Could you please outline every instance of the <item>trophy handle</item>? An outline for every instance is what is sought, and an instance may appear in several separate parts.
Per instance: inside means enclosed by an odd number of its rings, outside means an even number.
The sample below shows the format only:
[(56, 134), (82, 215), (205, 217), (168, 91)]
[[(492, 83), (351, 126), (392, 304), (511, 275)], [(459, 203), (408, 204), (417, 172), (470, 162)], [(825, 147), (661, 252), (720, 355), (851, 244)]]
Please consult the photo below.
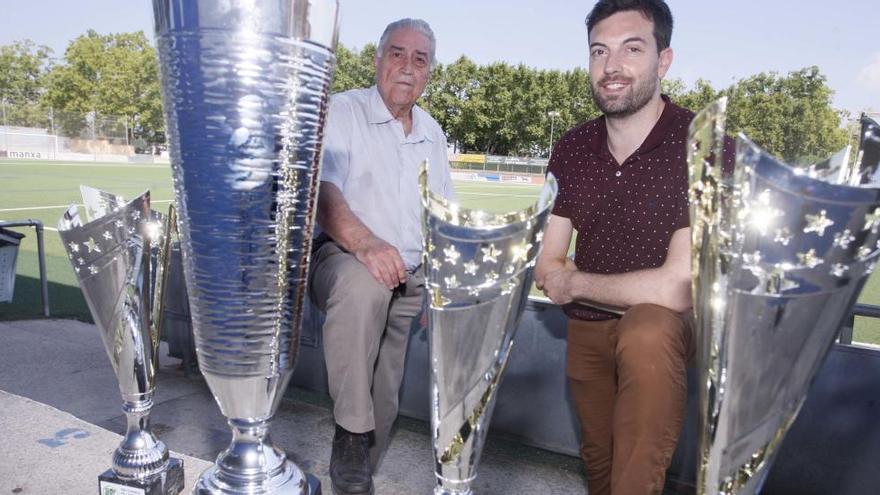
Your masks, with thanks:
[(162, 315), (165, 307), (164, 294), (169, 275), (171, 246), (173, 235), (177, 234), (177, 227), (176, 208), (172, 202), (169, 206), (163, 230), (164, 235), (158, 248), (156, 268), (157, 272), (155, 286), (152, 296), (151, 320), (152, 334), (157, 342), (160, 337), (162, 328)]

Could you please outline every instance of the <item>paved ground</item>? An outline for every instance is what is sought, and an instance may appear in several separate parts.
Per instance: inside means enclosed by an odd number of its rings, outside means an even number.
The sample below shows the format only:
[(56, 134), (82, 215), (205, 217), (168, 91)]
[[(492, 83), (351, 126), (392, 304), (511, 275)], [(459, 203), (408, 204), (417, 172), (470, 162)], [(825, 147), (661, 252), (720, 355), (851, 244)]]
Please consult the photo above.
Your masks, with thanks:
[[(68, 320), (36, 320), (32, 321), (0, 322), (0, 434), (6, 443), (0, 449), (0, 494), (95, 494), (98, 475), (109, 466), (110, 456), (125, 426), (117, 384), (95, 326)], [(161, 354), (156, 405), (151, 416), (154, 431), (175, 452), (185, 457), (188, 486), (229, 442), (230, 432), (203, 379), (199, 375), (184, 376), (179, 361)], [(478, 495), (531, 493), (550, 494), (585, 494), (579, 460), (526, 446), (490, 434), (475, 486)], [(272, 437), (303, 468), (321, 478), (325, 495), (330, 495), (328, 469), (333, 423), (327, 397), (304, 390), (295, 390), (294, 400), (284, 400), (272, 426)], [(429, 431), (425, 423), (402, 418), (376, 479), (377, 495), (430, 494), (434, 483)], [(45, 439), (58, 439), (62, 444), (54, 448), (47, 447)]]

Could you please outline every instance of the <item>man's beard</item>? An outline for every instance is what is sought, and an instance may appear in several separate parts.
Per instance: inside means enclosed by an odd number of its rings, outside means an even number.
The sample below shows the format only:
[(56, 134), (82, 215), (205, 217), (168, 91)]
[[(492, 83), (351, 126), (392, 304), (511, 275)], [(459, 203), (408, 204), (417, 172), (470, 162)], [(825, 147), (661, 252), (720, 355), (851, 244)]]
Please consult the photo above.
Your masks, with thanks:
[(614, 99), (602, 99), (598, 88), (610, 81), (619, 80), (621, 78), (604, 78), (597, 83), (593, 85), (593, 99), (597, 106), (606, 116), (617, 117), (627, 117), (636, 113), (648, 104), (653, 96), (657, 88), (658, 80), (645, 80), (630, 86), (630, 90)]

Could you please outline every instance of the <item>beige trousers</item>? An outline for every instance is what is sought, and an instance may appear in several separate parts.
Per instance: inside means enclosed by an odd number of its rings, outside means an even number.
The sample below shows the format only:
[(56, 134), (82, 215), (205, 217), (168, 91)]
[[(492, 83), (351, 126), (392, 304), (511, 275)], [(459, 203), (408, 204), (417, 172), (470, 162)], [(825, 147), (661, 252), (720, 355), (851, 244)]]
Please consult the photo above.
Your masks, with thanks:
[(325, 241), (313, 254), (310, 275), (310, 294), (315, 304), (327, 314), (323, 329), (323, 344), (330, 394), (334, 404), (334, 417), (337, 424), (352, 432), (359, 433), (374, 431), (375, 440), (371, 448), (371, 458), (374, 468), (387, 445), (390, 432), (398, 411), (399, 391), (403, 375), (408, 338), (416, 316), (421, 312), (423, 297), (424, 279), (420, 269), (408, 275), (406, 283), (391, 291), (377, 282), (362, 263), (331, 241)]

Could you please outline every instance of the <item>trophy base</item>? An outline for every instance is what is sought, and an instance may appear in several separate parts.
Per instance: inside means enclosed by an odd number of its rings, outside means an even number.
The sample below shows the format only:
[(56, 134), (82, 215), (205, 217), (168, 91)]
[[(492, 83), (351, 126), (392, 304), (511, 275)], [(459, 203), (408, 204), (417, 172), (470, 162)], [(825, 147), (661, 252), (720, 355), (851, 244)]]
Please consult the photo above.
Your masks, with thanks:
[[(244, 493), (251, 493), (247, 488), (239, 487), (219, 486), (210, 479), (217, 468), (213, 466), (203, 473), (193, 489), (192, 495), (228, 495)], [(320, 479), (313, 474), (302, 472), (305, 479), (305, 486), (303, 487), (296, 483), (284, 483), (273, 487), (269, 492), (275, 495), (322, 495), (321, 484)], [(255, 493), (268, 493), (263, 490)]]
[(110, 468), (99, 476), (99, 495), (176, 495), (182, 492), (184, 488), (184, 475), (182, 459), (170, 458), (167, 469), (162, 473), (144, 481), (122, 479)]

